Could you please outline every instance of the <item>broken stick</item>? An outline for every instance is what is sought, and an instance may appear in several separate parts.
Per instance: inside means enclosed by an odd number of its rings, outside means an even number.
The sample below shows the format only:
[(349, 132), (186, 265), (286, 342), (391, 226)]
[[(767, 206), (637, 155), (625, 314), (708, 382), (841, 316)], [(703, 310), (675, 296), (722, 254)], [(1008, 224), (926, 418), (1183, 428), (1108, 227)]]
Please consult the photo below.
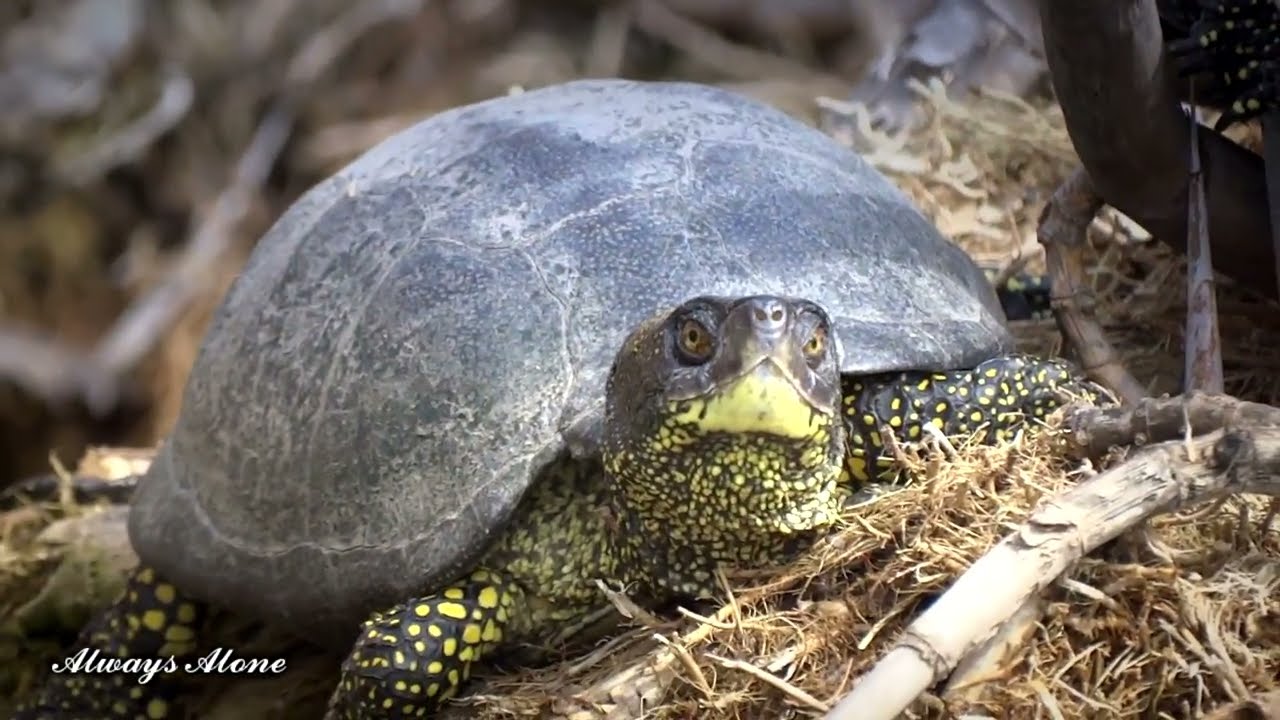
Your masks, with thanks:
[(1184, 390), (1220, 393), (1224, 391), (1224, 376), (1215, 287), (1207, 215), (1207, 200), (1200, 151), (1202, 133), (1197, 109), (1190, 112), (1190, 144), (1187, 252), (1188, 260), (1186, 334), (1184, 354)]
[(1224, 428), (1242, 427), (1257, 428), (1280, 427), (1280, 409), (1269, 405), (1241, 400), (1228, 395), (1193, 392), (1179, 396), (1142, 399), (1131, 404), (1104, 407), (1094, 406), (1073, 407), (1064, 412), (1063, 433), (1060, 437), (1068, 444), (1070, 452), (1094, 459), (1102, 458), (1113, 448), (1182, 439), (1186, 434), (1200, 435)]

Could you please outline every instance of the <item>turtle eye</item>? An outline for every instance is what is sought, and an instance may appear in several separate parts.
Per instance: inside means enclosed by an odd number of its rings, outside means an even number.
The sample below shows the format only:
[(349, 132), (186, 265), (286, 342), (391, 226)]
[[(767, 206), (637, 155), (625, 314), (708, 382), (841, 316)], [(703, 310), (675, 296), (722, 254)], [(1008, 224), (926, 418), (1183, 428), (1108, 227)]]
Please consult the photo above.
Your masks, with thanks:
[(813, 331), (809, 338), (804, 345), (804, 352), (810, 359), (819, 357), (823, 354), (827, 346), (827, 342), (828, 336), (826, 327), (822, 325), (818, 325)]
[(698, 320), (691, 318), (686, 318), (680, 322), (677, 328), (676, 347), (682, 359), (690, 363), (699, 364), (703, 363), (710, 359), (714, 349), (714, 345), (710, 331)]

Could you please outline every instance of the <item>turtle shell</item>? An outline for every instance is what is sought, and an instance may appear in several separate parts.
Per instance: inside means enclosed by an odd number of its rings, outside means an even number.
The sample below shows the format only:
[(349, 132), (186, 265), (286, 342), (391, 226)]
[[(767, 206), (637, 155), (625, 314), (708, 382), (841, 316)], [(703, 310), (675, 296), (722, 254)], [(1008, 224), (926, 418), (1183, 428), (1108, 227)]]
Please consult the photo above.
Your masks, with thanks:
[(538, 470), (564, 452), (593, 452), (609, 365), (628, 329), (657, 310), (700, 294), (804, 296), (823, 305), (834, 321), (846, 373), (967, 367), (1011, 345), (995, 294), (970, 257), (946, 239), (878, 171), (824, 134), (766, 105), (724, 90), (697, 84), (595, 80), (572, 82), (442, 112), (385, 140), (301, 197), (262, 238), (215, 314), (189, 376), (179, 417), (136, 493), (129, 532), (140, 557), (194, 596), (345, 646), (367, 612), (413, 597), (468, 570), (511, 516)]

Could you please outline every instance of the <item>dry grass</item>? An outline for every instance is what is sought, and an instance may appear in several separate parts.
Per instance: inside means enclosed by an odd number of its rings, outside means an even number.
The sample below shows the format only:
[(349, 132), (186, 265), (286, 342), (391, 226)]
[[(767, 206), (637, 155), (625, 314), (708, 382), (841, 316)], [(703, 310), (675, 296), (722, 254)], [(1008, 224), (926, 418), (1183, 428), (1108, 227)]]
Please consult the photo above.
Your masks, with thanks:
[[(962, 447), (949, 459), (936, 452), (916, 454), (918, 482), (849, 512), (848, 526), (789, 568), (730, 578), (724, 607), (700, 609), (713, 617), (637, 618), (630, 629), (592, 652), (550, 667), (483, 677), (456, 710), (463, 717), (575, 717), (722, 718), (815, 717), (871, 666), (913, 616), (1038, 504), (1086, 471), (1055, 456), (1048, 433), (1035, 433), (1003, 448)], [(983, 677), (949, 693), (922, 698), (912, 712), (923, 718), (978, 713), (1005, 718), (1186, 718), (1280, 685), (1280, 535), (1260, 527), (1264, 509), (1256, 499), (1238, 498), (1196, 516), (1160, 518), (1143, 537), (1126, 538), (1080, 564), (1046, 594), (1043, 617), (1026, 628), (1026, 641), (984, 668)], [(826, 126), (836, 137), (854, 143), (898, 182), (939, 225), (983, 262), (1007, 263), (1021, 257), (1037, 269), (1036, 222), (1044, 201), (1075, 162), (1057, 111), (995, 96), (962, 108), (929, 91), (934, 119), (924, 131), (905, 138), (868, 137), (857, 131), (857, 115), (839, 107)], [(1184, 284), (1182, 260), (1134, 231), (1112, 213), (1095, 222), (1093, 286), (1101, 302), (1099, 318), (1135, 374), (1160, 393), (1178, 388)], [(1224, 286), (1220, 295), (1228, 392), (1273, 404), (1280, 395), (1278, 322), (1237, 291)], [(315, 718), (323, 704), (336, 662), (302, 653), (283, 678), (231, 682), (208, 704), (210, 717)], [(0, 544), (0, 597), (30, 593), (32, 574), (46, 567), (7, 534)], [(1016, 329), (1026, 348), (1039, 352), (1060, 351), (1053, 323), (1021, 323)]]

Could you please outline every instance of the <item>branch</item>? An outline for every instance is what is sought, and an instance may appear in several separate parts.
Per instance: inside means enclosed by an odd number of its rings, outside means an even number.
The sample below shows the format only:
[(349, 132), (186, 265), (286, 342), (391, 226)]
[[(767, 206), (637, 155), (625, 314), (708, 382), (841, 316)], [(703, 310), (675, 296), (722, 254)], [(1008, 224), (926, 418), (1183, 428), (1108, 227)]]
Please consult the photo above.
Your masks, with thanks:
[(1280, 409), (1269, 405), (1239, 400), (1228, 395), (1193, 392), (1180, 396), (1142, 399), (1130, 404), (1105, 407), (1082, 406), (1066, 410), (1062, 439), (1076, 452), (1091, 458), (1101, 458), (1113, 448), (1182, 439), (1186, 434), (1199, 435), (1230, 427), (1272, 428), (1280, 427)]
[[(1046, 53), (1052, 81), (1072, 143), (1095, 187), (1106, 202), (1132, 218), (1160, 241), (1180, 252), (1185, 248), (1190, 152), (1189, 122), (1179, 103), (1175, 73), (1165, 60), (1155, 0), (1038, 0)], [(1270, 298), (1276, 295), (1263, 163), (1256, 154), (1215, 133), (1202, 132), (1201, 154), (1208, 205), (1208, 226), (1216, 269)]]
[(184, 119), (193, 106), (195, 94), (194, 84), (190, 76), (180, 68), (170, 68), (164, 85), (153, 107), (126, 126), (73, 157), (62, 159), (54, 158), (53, 175), (61, 181), (73, 186), (85, 187), (99, 179), (112, 169), (137, 160), (162, 136), (170, 131)]
[(1209, 230), (1206, 217), (1207, 201), (1200, 148), (1208, 131), (1203, 131), (1198, 121), (1198, 110), (1192, 110), (1190, 124), (1190, 168), (1186, 252), (1188, 260), (1187, 281), (1187, 310), (1185, 322), (1184, 377), (1184, 389), (1220, 393), (1224, 391), (1224, 377), (1219, 319), (1218, 315)]
[(1086, 173), (1078, 169), (1057, 188), (1042, 212), (1037, 230), (1038, 241), (1045, 248), (1045, 260), (1052, 290), (1051, 301), (1056, 321), (1063, 336), (1079, 355), (1081, 364), (1091, 378), (1113, 391), (1127, 403), (1147, 396), (1146, 388), (1124, 368), (1118, 353), (1107, 339), (1104, 331), (1093, 318), (1096, 298), (1085, 280), (1083, 253), (1087, 245), (1087, 230), (1104, 203), (1094, 190)]
[[(926, 688), (944, 678), (974, 651), (978, 651), (1023, 607), (1084, 556), (1156, 514), (1171, 512), (1240, 492), (1280, 497), (1280, 428), (1270, 425), (1221, 430), (1190, 440), (1173, 440), (1146, 448), (1128, 460), (1044, 503), (1024, 524), (971, 566), (945, 593), (907, 628), (898, 644), (871, 669), (829, 713), (826, 720), (891, 720), (907, 709)], [(1161, 407), (1166, 416), (1179, 407), (1177, 399), (1167, 399)], [(1232, 407), (1232, 401), (1219, 396), (1216, 403), (1208, 403), (1219, 410)]]

